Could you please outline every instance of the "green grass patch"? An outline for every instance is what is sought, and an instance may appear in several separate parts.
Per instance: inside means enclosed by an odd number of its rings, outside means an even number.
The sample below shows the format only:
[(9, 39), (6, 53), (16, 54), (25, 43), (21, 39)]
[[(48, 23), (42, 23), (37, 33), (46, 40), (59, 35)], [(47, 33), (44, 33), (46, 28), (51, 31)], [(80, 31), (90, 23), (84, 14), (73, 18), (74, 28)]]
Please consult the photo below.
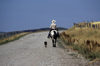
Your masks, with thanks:
[(57, 40), (57, 44), (62, 48), (65, 49), (65, 48), (62, 43), (60, 39), (60, 36)]
[(100, 58), (100, 53), (98, 52), (93, 51), (89, 51), (89, 49), (81, 45), (82, 46), (77, 45), (73, 45), (73, 49), (79, 51), (80, 55), (81, 54), (86, 58), (91, 60), (91, 61), (97, 58)]
[(71, 37), (75, 37), (75, 35), (71, 35)]
[(91, 31), (87, 34), (87, 38), (88, 37), (92, 36), (98, 33), (97, 31)]
[(72, 53), (68, 55), (74, 56), (75, 54), (76, 53)]

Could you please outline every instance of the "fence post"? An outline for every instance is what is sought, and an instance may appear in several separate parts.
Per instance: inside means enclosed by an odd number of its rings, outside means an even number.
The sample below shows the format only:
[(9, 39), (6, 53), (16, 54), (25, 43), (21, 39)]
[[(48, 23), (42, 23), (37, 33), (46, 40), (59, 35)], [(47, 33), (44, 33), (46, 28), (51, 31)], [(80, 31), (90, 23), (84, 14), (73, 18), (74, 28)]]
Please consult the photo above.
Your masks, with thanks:
[(75, 28), (75, 23), (73, 23), (74, 25)]
[(2, 34), (2, 39), (4, 39), (4, 34)]
[(100, 23), (99, 25), (99, 30), (100, 28)]
[(0, 41), (2, 39), (2, 35), (0, 35)]
[(87, 23), (87, 27), (89, 27), (88, 22)]
[(91, 29), (92, 27), (92, 22), (91, 24)]
[(86, 23), (87, 27), (90, 27), (88, 25), (89, 21), (87, 19), (87, 25)]
[(92, 26), (93, 22), (93, 19), (91, 23), (91, 28), (93, 28)]
[(96, 28), (96, 23), (95, 25), (95, 30)]
[(87, 27), (87, 23), (86, 22), (85, 27)]
[(97, 25), (97, 30), (98, 28), (98, 23)]

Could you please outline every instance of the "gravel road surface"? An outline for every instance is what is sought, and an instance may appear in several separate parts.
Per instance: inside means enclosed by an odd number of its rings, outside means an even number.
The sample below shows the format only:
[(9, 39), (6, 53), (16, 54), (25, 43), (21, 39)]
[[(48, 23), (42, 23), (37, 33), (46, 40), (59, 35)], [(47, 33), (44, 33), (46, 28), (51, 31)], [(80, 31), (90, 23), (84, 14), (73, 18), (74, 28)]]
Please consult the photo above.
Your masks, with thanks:
[[(57, 47), (52, 47), (52, 44), (51, 39), (49, 39), (47, 38), (48, 32), (41, 32), (39, 33), (35, 33), (29, 34), (23, 37), (18, 40), (11, 42), (8, 43), (3, 45), (0, 45), (0, 66), (86, 66), (84, 65), (88, 62), (86, 60), (75, 52), (71, 50), (61, 48), (58, 44)], [(44, 41), (47, 41), (47, 48), (44, 47)]]

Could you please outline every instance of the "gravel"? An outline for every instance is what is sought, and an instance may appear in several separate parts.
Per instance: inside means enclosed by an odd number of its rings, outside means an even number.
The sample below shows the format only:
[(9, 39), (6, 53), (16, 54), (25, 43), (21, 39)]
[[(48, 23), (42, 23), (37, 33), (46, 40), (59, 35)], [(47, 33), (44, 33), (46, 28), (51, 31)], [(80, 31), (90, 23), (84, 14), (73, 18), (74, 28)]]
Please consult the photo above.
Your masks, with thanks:
[[(3, 45), (0, 45), (0, 66), (85, 66), (85, 65), (87, 62), (84, 58), (80, 56), (78, 57), (76, 52), (72, 51), (70, 51), (70, 49), (62, 49), (58, 44), (57, 47), (52, 47), (52, 44), (51, 39), (49, 39), (47, 38), (48, 32), (41, 32), (39, 33), (35, 33), (29, 34), (23, 37), (18, 40), (11, 42), (8, 43)], [(45, 48), (44, 43), (44, 41), (47, 41), (47, 48)], [(69, 51), (65, 51), (65, 50), (69, 50)]]

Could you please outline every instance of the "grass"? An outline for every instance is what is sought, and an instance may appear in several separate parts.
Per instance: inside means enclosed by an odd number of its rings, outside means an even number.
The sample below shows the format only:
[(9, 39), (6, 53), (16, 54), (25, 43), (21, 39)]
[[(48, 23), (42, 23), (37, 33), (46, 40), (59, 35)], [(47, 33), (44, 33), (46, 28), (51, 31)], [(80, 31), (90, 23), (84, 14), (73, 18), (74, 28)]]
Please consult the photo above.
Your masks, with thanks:
[(89, 37), (93, 35), (95, 35), (99, 32), (95, 31), (90, 31), (87, 35), (87, 37)]
[(76, 53), (72, 53), (68, 55), (74, 56), (75, 54)]
[(65, 48), (62, 44), (60, 38), (60, 36), (57, 40), (57, 44), (62, 48), (65, 49)]
[[(7, 38), (3, 39), (0, 40), (0, 45), (5, 44), (12, 41), (17, 40), (26, 35), (32, 32), (27, 32), (25, 33), (17, 34)], [(37, 31), (35, 32), (33, 33), (43, 32), (47, 32), (45, 31)]]
[(22, 34), (17, 34), (13, 36), (0, 40), (0, 45), (5, 44), (12, 41), (20, 39), (21, 37), (26, 35), (30, 33), (20, 33)]
[[(73, 47), (73, 50), (75, 50), (81, 54), (87, 59), (90, 59), (91, 61), (97, 58), (100, 58), (100, 53), (99, 52), (95, 52), (95, 51), (90, 51), (87, 49), (87, 47), (84, 46), (84, 45), (78, 45), (78, 44), (68, 44), (68, 42), (63, 39), (63, 38), (60, 38), (60, 40), (62, 40), (67, 47), (69, 46), (70, 48), (72, 48)], [(71, 46), (71, 47), (70, 47)]]
[(74, 27), (73, 27), (68, 30), (71, 31), (75, 29)]
[(71, 37), (75, 37), (74, 33), (72, 36), (71, 34)]
[[(72, 27), (65, 31), (65, 34), (69, 35), (71, 39), (70, 41), (68, 37), (67, 39), (64, 34), (63, 36), (63, 32), (61, 35), (61, 39), (64, 44), (68, 47), (74, 50), (75, 50), (81, 54), (87, 59), (91, 59), (89, 60), (93, 61), (98, 58), (99, 60), (100, 58), (100, 29), (96, 29), (88, 27), (82, 27), (84, 28), (76, 27), (72, 26), (74, 27)], [(87, 44), (87, 40), (91, 41), (89, 46), (89, 44)], [(68, 44), (67, 40), (68, 42), (68, 39), (71, 43), (72, 44)], [(93, 40), (93, 44), (92, 42)], [(97, 45), (96, 43), (97, 41)]]

